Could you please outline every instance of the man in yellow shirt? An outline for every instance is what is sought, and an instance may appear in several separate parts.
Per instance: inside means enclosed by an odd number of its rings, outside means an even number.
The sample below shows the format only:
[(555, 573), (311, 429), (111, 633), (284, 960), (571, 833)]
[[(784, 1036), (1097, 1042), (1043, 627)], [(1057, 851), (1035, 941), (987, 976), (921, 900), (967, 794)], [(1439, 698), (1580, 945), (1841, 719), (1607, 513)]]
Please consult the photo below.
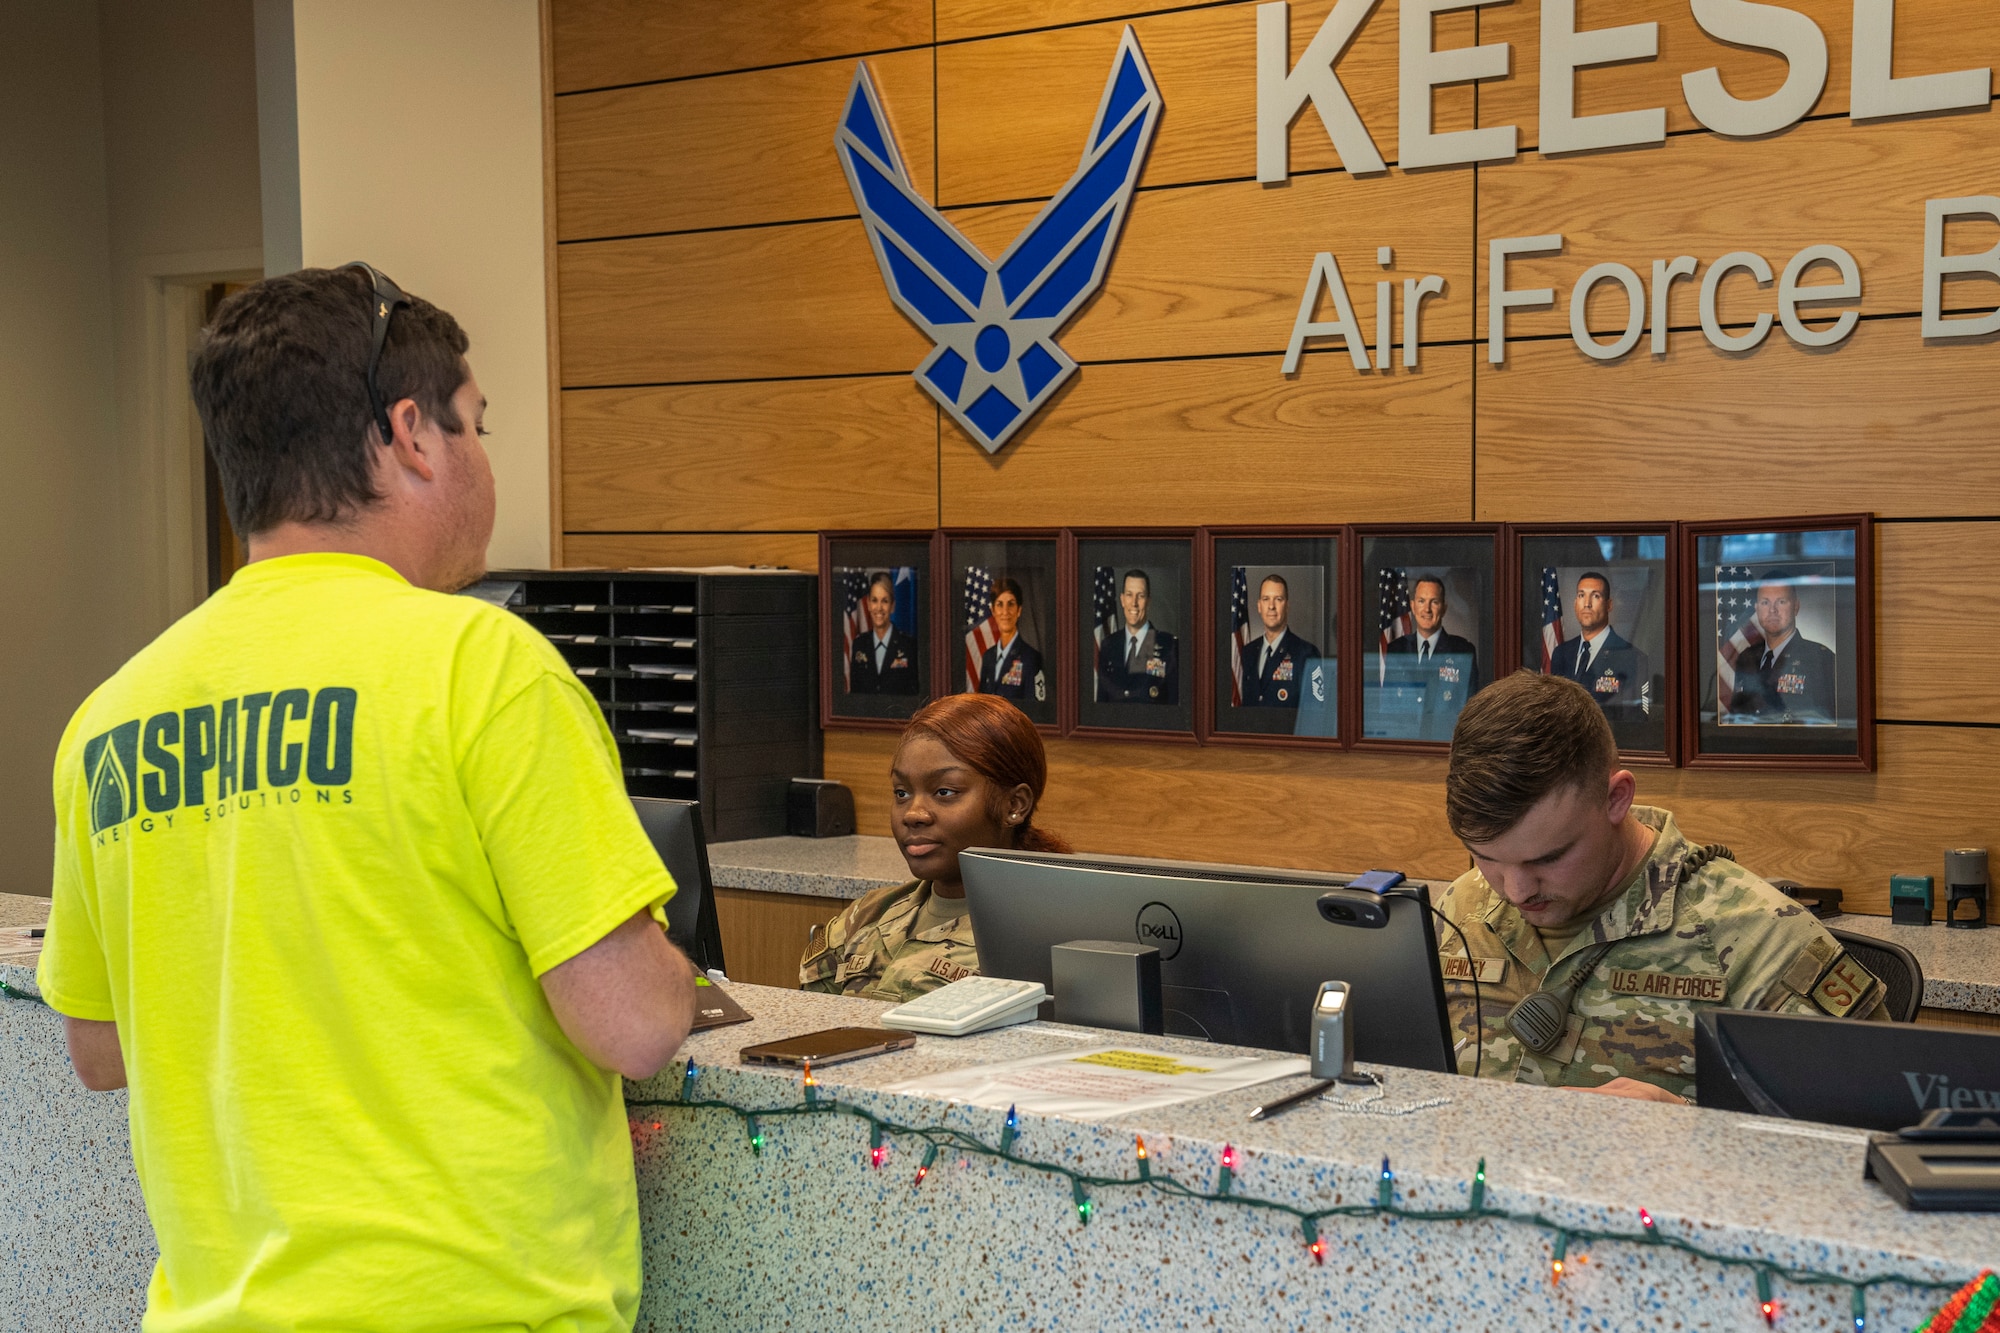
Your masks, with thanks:
[(361, 265), (271, 278), (222, 304), (193, 372), (195, 396), (250, 563), (227, 586), (145, 648), (77, 710), (57, 754), (54, 902), (39, 981), (65, 1022), (75, 1070), (90, 1088), (130, 1087), (131, 1148), (161, 1251), (148, 1294), (145, 1330), (525, 1330), (584, 1333), (632, 1327), (640, 1283), (635, 1177), (618, 1075), (649, 1077), (677, 1050), (692, 1021), (693, 972), (657, 923), (673, 887), (627, 801), (612, 738), (595, 703), (545, 639), (506, 612), (449, 593), (479, 576), (495, 513), (492, 477), (479, 436), (484, 406), (457, 322)]

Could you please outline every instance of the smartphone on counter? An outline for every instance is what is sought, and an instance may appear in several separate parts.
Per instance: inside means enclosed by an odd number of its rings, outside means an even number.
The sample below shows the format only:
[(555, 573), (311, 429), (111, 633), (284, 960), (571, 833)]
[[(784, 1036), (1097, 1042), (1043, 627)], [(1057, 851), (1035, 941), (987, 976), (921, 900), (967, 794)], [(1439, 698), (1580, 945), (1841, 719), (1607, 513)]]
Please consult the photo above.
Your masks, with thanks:
[(809, 1059), (817, 1066), (829, 1065), (892, 1051), (907, 1049), (915, 1044), (916, 1033), (864, 1027), (838, 1027), (780, 1040), (743, 1047), (739, 1054), (744, 1063), (780, 1065), (798, 1067)]

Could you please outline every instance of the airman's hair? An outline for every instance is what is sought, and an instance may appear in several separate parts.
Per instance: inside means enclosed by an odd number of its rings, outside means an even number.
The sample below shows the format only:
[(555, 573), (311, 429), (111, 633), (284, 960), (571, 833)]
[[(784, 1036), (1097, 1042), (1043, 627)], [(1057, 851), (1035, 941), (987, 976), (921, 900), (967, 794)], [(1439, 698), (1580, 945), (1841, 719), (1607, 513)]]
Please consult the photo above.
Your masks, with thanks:
[(996, 599), (1002, 593), (1012, 594), (1018, 604), (1025, 606), (1025, 598), (1021, 588), (1017, 581), (1011, 577), (1001, 577), (994, 585), (994, 595)]
[(1579, 576), (1576, 581), (1576, 587), (1579, 592), (1586, 581), (1595, 580), (1603, 585), (1606, 602), (1612, 601), (1612, 590), (1610, 581), (1602, 572), (1590, 571)]
[(1444, 581), (1441, 577), (1429, 574), (1418, 577), (1411, 586), (1412, 595), (1425, 583), (1435, 584), (1438, 588), (1440, 600), (1448, 600), (1448, 592)]
[(1259, 588), (1260, 596), (1262, 586), (1271, 582), (1277, 582), (1285, 592), (1286, 596), (1289, 597), (1289, 589), (1287, 580), (1281, 575), (1274, 573), (1268, 573), (1260, 581)]
[(1616, 745), (1606, 717), (1585, 688), (1565, 678), (1517, 670), (1479, 692), (1466, 704), (1454, 731), (1446, 781), (1446, 816), (1453, 832), (1463, 843), (1488, 843), (1513, 829), (1533, 807), (1550, 794), (1573, 786), (1591, 790), (1606, 783), (1617, 759)]
[(878, 585), (886, 586), (893, 600), (894, 594), (894, 576), (886, 571), (881, 571), (874, 574), (870, 579), (868, 587), (870, 592)]
[[(190, 385), (233, 529), (246, 537), (288, 522), (338, 523), (379, 499), (371, 472), (378, 438), (365, 375), (372, 348), (374, 291), (370, 279), (356, 269), (306, 269), (258, 282), (219, 304), (190, 370)], [(377, 373), (384, 405), (412, 398), (427, 417), (453, 436), (464, 430), (451, 399), (470, 376), (464, 360), (469, 340), (451, 315), (413, 295), (408, 306), (395, 310)]]
[(1015, 705), (1001, 696), (986, 694), (944, 695), (919, 710), (906, 725), (900, 744), (922, 734), (936, 739), (953, 757), (977, 772), (995, 786), (996, 802), (1018, 785), (1030, 787), (1031, 805), (1028, 816), (1012, 830), (1016, 849), (1065, 853), (1073, 848), (1057, 834), (1035, 827), (1033, 817), (1047, 783), (1047, 764), (1044, 746), (1033, 722)]
[(1148, 595), (1150, 595), (1150, 577), (1143, 569), (1134, 568), (1127, 571), (1121, 580), (1120, 589), (1122, 594), (1124, 582), (1136, 578), (1146, 584)]

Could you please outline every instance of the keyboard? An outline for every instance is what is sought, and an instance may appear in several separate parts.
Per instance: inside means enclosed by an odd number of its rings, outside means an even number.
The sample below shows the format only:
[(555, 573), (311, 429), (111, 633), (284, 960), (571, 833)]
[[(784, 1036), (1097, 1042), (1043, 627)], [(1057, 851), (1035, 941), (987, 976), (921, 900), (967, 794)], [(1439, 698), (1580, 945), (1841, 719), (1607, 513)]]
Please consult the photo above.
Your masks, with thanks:
[(883, 1026), (935, 1035), (958, 1036), (1033, 1020), (1048, 994), (1041, 983), (975, 976), (963, 978), (883, 1013), (878, 1020)]

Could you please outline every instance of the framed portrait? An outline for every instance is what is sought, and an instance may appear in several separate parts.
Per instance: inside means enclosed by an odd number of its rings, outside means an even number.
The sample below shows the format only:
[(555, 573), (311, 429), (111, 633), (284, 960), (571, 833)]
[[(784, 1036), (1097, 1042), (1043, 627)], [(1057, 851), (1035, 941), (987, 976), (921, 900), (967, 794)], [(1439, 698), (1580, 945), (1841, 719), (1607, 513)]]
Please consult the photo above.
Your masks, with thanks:
[(938, 693), (989, 693), (1009, 699), (1040, 726), (1054, 729), (1060, 721), (1058, 622), (1060, 595), (1058, 534), (946, 533), (951, 572), (946, 589), (946, 669)]
[(1074, 534), (1075, 691), (1074, 730), (1194, 738), (1195, 669), (1191, 534), (1132, 534), (1113, 536)]
[(1684, 728), (1690, 765), (1871, 770), (1874, 762), (1872, 516), (1843, 516), (1684, 526), (1692, 659), (1687, 672), (1695, 687)]
[(1519, 668), (1574, 680), (1592, 694), (1609, 721), (1622, 758), (1629, 763), (1672, 764), (1679, 743), (1673, 526), (1664, 524), (1647, 527), (1570, 526), (1514, 530), (1515, 589), (1519, 611)]
[(1227, 740), (1310, 740), (1318, 743), (1343, 741), (1338, 665), (1343, 621), (1341, 613), (1342, 530), (1249, 531), (1223, 529), (1206, 534), (1207, 596), (1212, 612), (1205, 735)]
[(928, 534), (823, 534), (821, 539), (822, 715), (824, 723), (898, 728), (934, 695), (931, 639), (933, 538)]
[(1354, 664), (1360, 678), (1361, 730), (1358, 745), (1385, 748), (1446, 746), (1467, 700), (1494, 677), (1499, 620), (1497, 613), (1498, 529), (1480, 524), (1391, 530), (1358, 529), (1361, 650)]

